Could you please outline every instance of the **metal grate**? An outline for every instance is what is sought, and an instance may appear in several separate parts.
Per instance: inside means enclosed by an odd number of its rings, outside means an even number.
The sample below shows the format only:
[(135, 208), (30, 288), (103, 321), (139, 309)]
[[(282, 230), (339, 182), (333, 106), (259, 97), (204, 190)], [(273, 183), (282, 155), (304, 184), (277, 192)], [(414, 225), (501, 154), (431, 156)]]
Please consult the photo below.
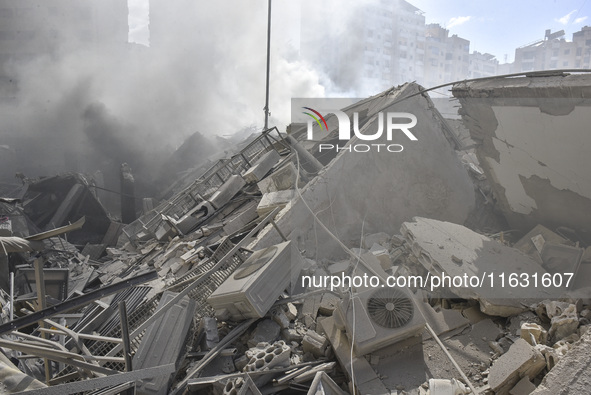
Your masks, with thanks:
[[(188, 187), (170, 199), (160, 204), (156, 208), (125, 227), (123, 229), (124, 234), (133, 242), (137, 241), (138, 236), (142, 231), (148, 234), (153, 234), (162, 222), (162, 214), (178, 219), (196, 205), (201, 202), (201, 198), (206, 199), (210, 196), (226, 181), (233, 175), (238, 175), (250, 168), (257, 159), (270, 150), (277, 150), (276, 146), (282, 143), (283, 138), (275, 127), (264, 132), (232, 158), (219, 161)], [(273, 132), (277, 133), (277, 137), (273, 136)], [(282, 147), (289, 147), (283, 143)]]

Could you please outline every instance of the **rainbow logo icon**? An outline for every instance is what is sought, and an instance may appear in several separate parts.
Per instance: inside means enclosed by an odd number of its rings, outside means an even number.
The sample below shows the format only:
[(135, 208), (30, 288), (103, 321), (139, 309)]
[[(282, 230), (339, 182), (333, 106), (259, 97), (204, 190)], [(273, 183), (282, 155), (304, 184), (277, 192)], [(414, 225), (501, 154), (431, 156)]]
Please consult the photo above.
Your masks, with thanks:
[(317, 117), (314, 115), (308, 112), (302, 112), (305, 114), (309, 116), (314, 119), (319, 126), (320, 126), (321, 130), (324, 129), (322, 123), (319, 121), (322, 121), (326, 130), (327, 131), (328, 131), (328, 127), (326, 121), (322, 115), (320, 113), (313, 109), (308, 107), (301, 107), (312, 112), (317, 115)]

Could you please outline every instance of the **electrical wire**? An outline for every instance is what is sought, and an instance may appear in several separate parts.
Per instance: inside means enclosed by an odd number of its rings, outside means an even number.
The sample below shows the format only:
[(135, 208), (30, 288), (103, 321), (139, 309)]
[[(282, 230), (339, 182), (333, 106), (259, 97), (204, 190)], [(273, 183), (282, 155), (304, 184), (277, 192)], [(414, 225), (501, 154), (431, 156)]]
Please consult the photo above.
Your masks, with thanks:
[[(521, 76), (527, 76), (544, 75), (549, 76), (555, 74), (568, 72), (587, 73), (591, 73), (591, 69), (563, 69), (561, 70), (553, 70), (551, 75), (549, 71), (537, 72), (527, 72), (508, 74), (497, 76), (469, 79), (452, 82), (425, 89), (421, 89), (417, 92), (394, 101), (377, 111), (378, 113), (402, 101), (424, 93), (445, 87), (468, 82), (483, 81), (506, 78)], [(361, 256), (354, 253), (336, 236), (326, 226), (317, 216), (303, 197), (299, 185), (301, 167), (298, 153), (295, 152), (297, 167), (297, 171), (295, 187), (297, 193), (300, 199), (314, 218), (315, 224), (317, 223), (326, 231), (329, 236), (335, 240), (346, 253), (356, 260), (354, 271), (356, 271), (360, 262), (364, 263), (365, 267), (373, 271), (361, 258)], [(427, 322), (426, 327), (445, 353), (448, 358), (474, 393), (476, 391), (472, 384), (446, 349)], [(353, 370), (353, 345), (355, 337), (355, 304), (352, 298), (352, 288), (349, 289), (350, 302), (352, 306), (353, 329), (352, 334), (350, 358), (351, 374), (353, 395), (356, 393), (355, 384), (355, 378)], [(361, 229), (360, 250), (363, 242), (363, 230), (366, 216), (364, 216)], [(384, 280), (374, 272), (380, 281)], [(331, 201), (329, 207), (333, 206)]]
[[(309, 211), (316, 221), (328, 234), (331, 237), (342, 247), (344, 251), (356, 260), (355, 271), (357, 268), (359, 263), (363, 262), (360, 256), (352, 252), (346, 245), (342, 243), (340, 239), (331, 232), (317, 216), (302, 196), (299, 186), (300, 173), (301, 169), (298, 152), (295, 152), (297, 165), (297, 171), (295, 187), (297, 193), (300, 199)], [(356, 395), (353, 367), (353, 344), (355, 336), (355, 319), (354, 302), (353, 304), (353, 329), (351, 345), (351, 352), (350, 356), (351, 362), (351, 372), (353, 395)], [(362, 232), (360, 244), (363, 242), (363, 231), (365, 220), (365, 215), (364, 217), (361, 232)], [(352, 291), (350, 288), (350, 295), (352, 298)]]
[[(591, 69), (560, 69), (556, 70), (538, 71), (528, 72), (524, 72), (477, 78), (460, 80), (439, 85), (434, 87), (421, 89), (414, 93), (394, 101), (386, 105), (377, 111), (375, 112), (378, 113), (400, 102), (415, 96), (442, 88), (462, 83), (485, 81), (515, 77), (524, 76), (528, 77), (539, 76), (555, 76), (561, 73), (591, 73)], [(394, 86), (391, 90), (396, 89)]]

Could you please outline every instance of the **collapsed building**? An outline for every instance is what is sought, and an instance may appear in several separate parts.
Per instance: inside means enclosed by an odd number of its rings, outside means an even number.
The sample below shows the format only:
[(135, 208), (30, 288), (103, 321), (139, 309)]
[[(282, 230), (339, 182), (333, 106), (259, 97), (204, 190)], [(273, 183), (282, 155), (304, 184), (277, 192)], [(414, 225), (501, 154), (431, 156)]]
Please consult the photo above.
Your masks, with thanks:
[[(341, 109), (350, 116), (357, 113), (360, 134), (370, 135), (379, 127), (381, 112), (414, 113), (416, 142), (403, 138), (402, 152), (346, 149), (365, 142), (355, 134), (340, 150), (320, 151), (320, 144), (339, 144), (338, 117), (328, 116), (325, 134), (314, 128), (315, 140), (307, 140), (307, 125), (291, 125), (287, 134), (271, 128), (240, 146), (232, 156), (218, 160), (200, 174), (126, 226), (108, 217), (90, 186), (78, 175), (60, 176), (29, 185), (1, 201), (6, 267), (17, 276), (8, 278), (0, 291), (2, 307), (0, 373), (4, 393), (167, 394), (260, 394), (283, 393), (334, 394), (525, 394), (584, 393), (589, 376), (586, 348), (590, 340), (591, 308), (587, 273), (591, 260), (588, 238), (588, 159), (583, 153), (589, 77), (585, 75), (545, 75), (457, 84), (452, 91), (461, 104), (462, 122), (447, 122), (421, 87), (411, 82)], [(346, 283), (345, 278), (375, 278), (375, 283)], [(372, 143), (388, 145), (387, 134)], [(394, 277), (406, 283), (389, 283)]]

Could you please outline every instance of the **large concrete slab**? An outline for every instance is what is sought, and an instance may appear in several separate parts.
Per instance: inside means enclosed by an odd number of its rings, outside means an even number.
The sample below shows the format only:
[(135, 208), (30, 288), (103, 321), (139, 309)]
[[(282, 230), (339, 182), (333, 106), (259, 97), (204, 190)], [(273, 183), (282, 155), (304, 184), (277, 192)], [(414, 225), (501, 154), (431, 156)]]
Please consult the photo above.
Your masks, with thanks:
[[(546, 272), (533, 258), (514, 248), (508, 247), (501, 243), (479, 234), (461, 225), (431, 219), (416, 217), (413, 222), (405, 222), (400, 230), (406, 239), (412, 253), (431, 275), (427, 285), (429, 291), (442, 291), (449, 290), (462, 298), (479, 300), (481, 311), (487, 314), (507, 317), (524, 311), (529, 304), (562, 293), (565, 289), (546, 289), (542, 283), (542, 277)], [(510, 283), (510, 278), (518, 279)], [(534, 278), (538, 279), (536, 287)], [(434, 281), (438, 278), (441, 282)]]
[(591, 210), (591, 179), (588, 175), (591, 164), (591, 158), (588, 154), (590, 139), (587, 126), (591, 123), (590, 99), (591, 95), (591, 75), (579, 75), (513, 78), (463, 83), (454, 86), (453, 93), (460, 100), (462, 118), (472, 137), (478, 143), (477, 154), (481, 165), (492, 184), (499, 207), (512, 227), (526, 232), (539, 223), (551, 229), (561, 226), (572, 228), (587, 241), (591, 241), (591, 232), (586, 214)]
[(591, 354), (589, 350), (591, 346), (591, 331), (587, 331), (582, 337), (574, 346), (550, 371), (544, 378), (542, 382), (531, 395), (565, 395), (586, 394), (590, 392), (591, 374)]

